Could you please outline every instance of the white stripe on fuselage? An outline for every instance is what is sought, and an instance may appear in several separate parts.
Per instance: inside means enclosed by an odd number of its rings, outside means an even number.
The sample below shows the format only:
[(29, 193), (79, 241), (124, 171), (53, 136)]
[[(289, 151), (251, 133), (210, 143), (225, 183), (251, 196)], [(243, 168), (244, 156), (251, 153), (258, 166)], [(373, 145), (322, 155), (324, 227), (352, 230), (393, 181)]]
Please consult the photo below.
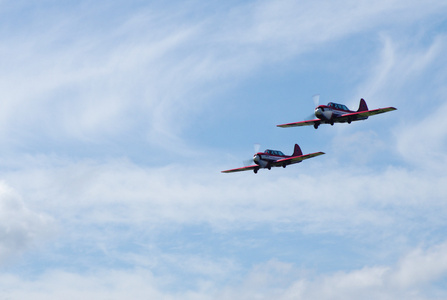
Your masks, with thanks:
[(274, 156), (267, 154), (261, 154), (261, 159), (264, 160), (276, 161), (282, 159), (287, 157), (279, 156)]
[(335, 109), (331, 109), (333, 112), (334, 113), (338, 116), (340, 116), (346, 114), (353, 113), (350, 111), (344, 111)]
[[(332, 108), (325, 108), (324, 111), (322, 109), (321, 112), (324, 117), (323, 121), (327, 121), (341, 116), (345, 114), (351, 113), (350, 111), (348, 112)], [(317, 114), (316, 117), (318, 118)]]

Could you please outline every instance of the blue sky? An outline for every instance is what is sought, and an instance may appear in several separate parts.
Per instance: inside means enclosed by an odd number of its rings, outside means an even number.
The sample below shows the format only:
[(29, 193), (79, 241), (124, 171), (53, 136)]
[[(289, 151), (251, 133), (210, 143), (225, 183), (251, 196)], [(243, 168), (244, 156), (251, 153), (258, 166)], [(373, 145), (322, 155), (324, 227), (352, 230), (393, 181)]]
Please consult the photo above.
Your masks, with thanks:
[[(248, 299), (438, 299), (447, 298), (447, 174), (447, 122), (445, 118), (447, 91), (447, 5), (442, 1), (330, 1), (277, 1), (216, 2), (172, 1), (168, 5), (149, 1), (41, 1), (33, 5), (25, 1), (2, 1), (0, 5), (0, 85), (2, 93), (0, 115), (0, 295), (6, 299)], [(393, 106), (399, 110), (358, 122), (315, 128), (276, 128), (276, 124), (304, 120), (314, 109), (312, 95), (320, 93), (320, 103), (341, 102), (356, 110), (360, 98), (365, 98), (370, 108)], [(240, 166), (253, 155), (253, 143), (290, 154), (298, 142), (304, 153), (323, 151), (327, 154), (291, 167), (223, 175), (219, 171)]]

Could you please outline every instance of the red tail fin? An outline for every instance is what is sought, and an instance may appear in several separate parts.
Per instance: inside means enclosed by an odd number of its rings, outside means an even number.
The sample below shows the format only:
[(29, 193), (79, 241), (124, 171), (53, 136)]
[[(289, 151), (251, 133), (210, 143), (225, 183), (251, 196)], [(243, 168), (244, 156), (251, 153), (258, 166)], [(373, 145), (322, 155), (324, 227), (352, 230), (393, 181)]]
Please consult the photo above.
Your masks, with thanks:
[(294, 152), (293, 152), (292, 156), (299, 156), (303, 155), (303, 154), (298, 144), (295, 144), (294, 148)]
[(369, 110), (368, 109), (368, 107), (365, 100), (362, 98), (361, 97), (360, 102), (358, 112), (365, 111)]

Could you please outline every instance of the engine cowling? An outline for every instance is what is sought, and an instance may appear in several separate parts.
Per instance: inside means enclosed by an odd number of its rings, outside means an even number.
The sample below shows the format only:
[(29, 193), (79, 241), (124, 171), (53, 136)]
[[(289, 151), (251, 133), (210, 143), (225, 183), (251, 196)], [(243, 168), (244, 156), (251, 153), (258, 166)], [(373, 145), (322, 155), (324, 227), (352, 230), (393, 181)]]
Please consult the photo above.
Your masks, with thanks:
[(268, 161), (262, 159), (261, 155), (257, 154), (256, 154), (253, 159), (254, 162), (262, 168), (266, 168), (268, 164)]
[(315, 110), (315, 116), (320, 119), (328, 121), (332, 119), (333, 114), (332, 110), (326, 109), (322, 107), (317, 107)]

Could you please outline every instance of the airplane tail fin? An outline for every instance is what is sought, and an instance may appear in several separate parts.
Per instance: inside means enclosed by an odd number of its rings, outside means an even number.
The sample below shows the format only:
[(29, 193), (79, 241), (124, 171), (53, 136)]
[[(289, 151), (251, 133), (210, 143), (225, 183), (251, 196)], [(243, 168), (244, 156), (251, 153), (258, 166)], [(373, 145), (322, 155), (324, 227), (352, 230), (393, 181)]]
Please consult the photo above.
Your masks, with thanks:
[(302, 152), (301, 149), (298, 144), (295, 144), (294, 149), (293, 155), (291, 156), (300, 156), (304, 154)]
[(368, 107), (365, 100), (362, 98), (361, 97), (360, 102), (358, 112), (367, 111), (368, 109)]

